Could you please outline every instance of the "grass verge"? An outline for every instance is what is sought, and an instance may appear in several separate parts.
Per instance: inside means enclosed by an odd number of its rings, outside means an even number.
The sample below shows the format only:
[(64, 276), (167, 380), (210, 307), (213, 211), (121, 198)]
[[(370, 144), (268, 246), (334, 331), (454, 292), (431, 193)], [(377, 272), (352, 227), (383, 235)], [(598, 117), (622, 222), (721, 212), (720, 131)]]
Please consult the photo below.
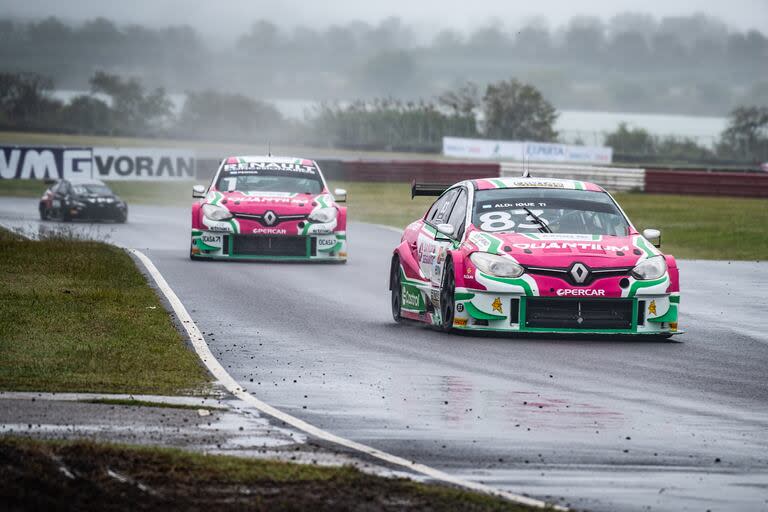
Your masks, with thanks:
[(521, 512), (533, 509), (481, 494), (439, 485), (428, 485), (408, 480), (371, 476), (350, 467), (326, 467), (191, 453), (173, 449), (136, 447), (79, 442), (43, 441), (6, 437), (0, 439), (0, 496), (5, 496), (8, 510), (46, 510), (50, 509), (101, 510), (215, 510), (405, 510), (478, 511), (500, 511)]
[(10, 390), (160, 394), (185, 394), (205, 391), (209, 379), (196, 355), (189, 349), (153, 290), (125, 252), (111, 245), (62, 237), (30, 242), (0, 228), (3, 262), (0, 268), (0, 359), (0, 389)]

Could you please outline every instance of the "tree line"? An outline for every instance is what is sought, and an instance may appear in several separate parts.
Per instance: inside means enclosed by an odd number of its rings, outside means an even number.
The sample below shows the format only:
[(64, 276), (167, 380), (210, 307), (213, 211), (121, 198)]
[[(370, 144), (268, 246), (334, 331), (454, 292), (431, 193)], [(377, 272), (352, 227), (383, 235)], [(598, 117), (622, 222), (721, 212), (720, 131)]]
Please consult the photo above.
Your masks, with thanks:
[(284, 27), (264, 19), (255, 21), (243, 34), (235, 34), (229, 47), (216, 48), (189, 26), (150, 28), (134, 25), (121, 26), (101, 17), (74, 25), (55, 18), (30, 21), (0, 19), (0, 71), (27, 71), (50, 74), (64, 88), (83, 89), (94, 69), (107, 69), (117, 73), (137, 73), (152, 87), (165, 86), (177, 91), (216, 89), (224, 82), (230, 92), (267, 97), (321, 99), (393, 96), (399, 99), (432, 96), (471, 75), (478, 82), (493, 82), (509, 76), (523, 76), (562, 108), (722, 114), (740, 104), (768, 104), (768, 39), (760, 30), (736, 31), (717, 20), (703, 15), (656, 18), (647, 14), (624, 13), (606, 21), (593, 17), (575, 17), (563, 26), (551, 27), (542, 19), (504, 24), (492, 22), (468, 33), (446, 28), (428, 36), (395, 17), (373, 24), (358, 21), (324, 27)]
[[(177, 114), (164, 88), (147, 89), (137, 78), (126, 78), (100, 71), (89, 78), (90, 93), (79, 95), (66, 102), (51, 98), (52, 79), (32, 73), (0, 73), (0, 130), (40, 131), (98, 135), (184, 138), (252, 143), (304, 144), (348, 149), (441, 152), (443, 136), (557, 142), (560, 137), (554, 126), (559, 113), (536, 87), (515, 79), (492, 82), (482, 88), (472, 81), (427, 100), (405, 101), (389, 98), (355, 101), (347, 104), (320, 102), (300, 121), (286, 119), (274, 105), (238, 94), (209, 90), (187, 92), (183, 105)], [(768, 161), (768, 106), (741, 106), (731, 112), (729, 124), (714, 148), (701, 146), (691, 139), (655, 136), (644, 130), (621, 124), (614, 132), (606, 134), (605, 144), (613, 147), (617, 161), (654, 161), (694, 163), (757, 163)]]

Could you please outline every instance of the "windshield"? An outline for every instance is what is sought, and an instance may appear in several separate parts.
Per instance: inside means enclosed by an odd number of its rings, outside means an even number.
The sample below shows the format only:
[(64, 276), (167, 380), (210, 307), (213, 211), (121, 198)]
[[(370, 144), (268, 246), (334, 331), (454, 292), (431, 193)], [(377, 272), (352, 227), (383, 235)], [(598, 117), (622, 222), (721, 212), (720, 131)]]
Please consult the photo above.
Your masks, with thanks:
[(113, 195), (112, 191), (106, 186), (101, 184), (82, 184), (78, 185), (73, 185), (73, 190), (76, 195)]
[(475, 195), (475, 206), (473, 212), (473, 224), (481, 230), (489, 232), (515, 232), (526, 233), (547, 232), (567, 234), (585, 234), (623, 236), (629, 235), (629, 225), (623, 215), (607, 193), (595, 191), (569, 190), (541, 188), (509, 188), (477, 191)]
[(314, 165), (282, 164), (259, 162), (250, 162), (243, 164), (224, 165), (215, 184), (217, 190), (224, 191), (238, 191), (243, 193), (262, 192), (276, 192), (318, 194), (322, 192), (324, 186), (318, 170)]

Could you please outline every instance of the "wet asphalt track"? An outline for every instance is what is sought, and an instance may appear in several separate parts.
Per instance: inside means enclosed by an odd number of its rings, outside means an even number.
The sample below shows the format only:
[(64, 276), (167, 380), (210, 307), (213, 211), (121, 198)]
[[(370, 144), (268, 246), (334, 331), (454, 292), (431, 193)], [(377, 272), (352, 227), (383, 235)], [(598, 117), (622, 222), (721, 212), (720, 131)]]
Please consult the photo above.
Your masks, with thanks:
[[(670, 342), (649, 342), (620, 339), (535, 339), (445, 335), (417, 325), (396, 325), (391, 321), (386, 283), (390, 251), (400, 238), (397, 233), (360, 223), (349, 226), (350, 261), (345, 265), (274, 264), (229, 262), (191, 262), (188, 258), (189, 210), (133, 205), (128, 225), (75, 225), (93, 235), (146, 251), (199, 324), (216, 356), (232, 375), (259, 398), (331, 432), (466, 477), (563, 504), (591, 510), (768, 510), (768, 263), (683, 261), (681, 265), (682, 286), (681, 327), (688, 332)], [(0, 221), (39, 229), (34, 200), (0, 198)]]

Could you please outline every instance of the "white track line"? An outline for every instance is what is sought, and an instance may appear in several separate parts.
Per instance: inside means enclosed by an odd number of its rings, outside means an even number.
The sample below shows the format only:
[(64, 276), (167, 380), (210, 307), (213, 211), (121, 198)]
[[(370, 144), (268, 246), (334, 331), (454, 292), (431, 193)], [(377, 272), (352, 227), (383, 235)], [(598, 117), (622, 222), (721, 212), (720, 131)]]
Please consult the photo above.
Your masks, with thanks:
[[(477, 491), (502, 497), (514, 502), (530, 506), (543, 508), (549, 506), (544, 502), (453, 476), (423, 464), (417, 463), (357, 442), (343, 438), (321, 429), (289, 414), (281, 411), (258, 399), (243, 389), (218, 361), (210, 350), (201, 332), (194, 322), (183, 304), (151, 260), (141, 251), (134, 249), (126, 249), (140, 260), (165, 296), (188, 335), (196, 352), (208, 369), (228, 391), (244, 402), (260, 411), (312, 436), (365, 454), (391, 464), (403, 467), (436, 480)], [(559, 507), (552, 507), (558, 510), (567, 510)]]

